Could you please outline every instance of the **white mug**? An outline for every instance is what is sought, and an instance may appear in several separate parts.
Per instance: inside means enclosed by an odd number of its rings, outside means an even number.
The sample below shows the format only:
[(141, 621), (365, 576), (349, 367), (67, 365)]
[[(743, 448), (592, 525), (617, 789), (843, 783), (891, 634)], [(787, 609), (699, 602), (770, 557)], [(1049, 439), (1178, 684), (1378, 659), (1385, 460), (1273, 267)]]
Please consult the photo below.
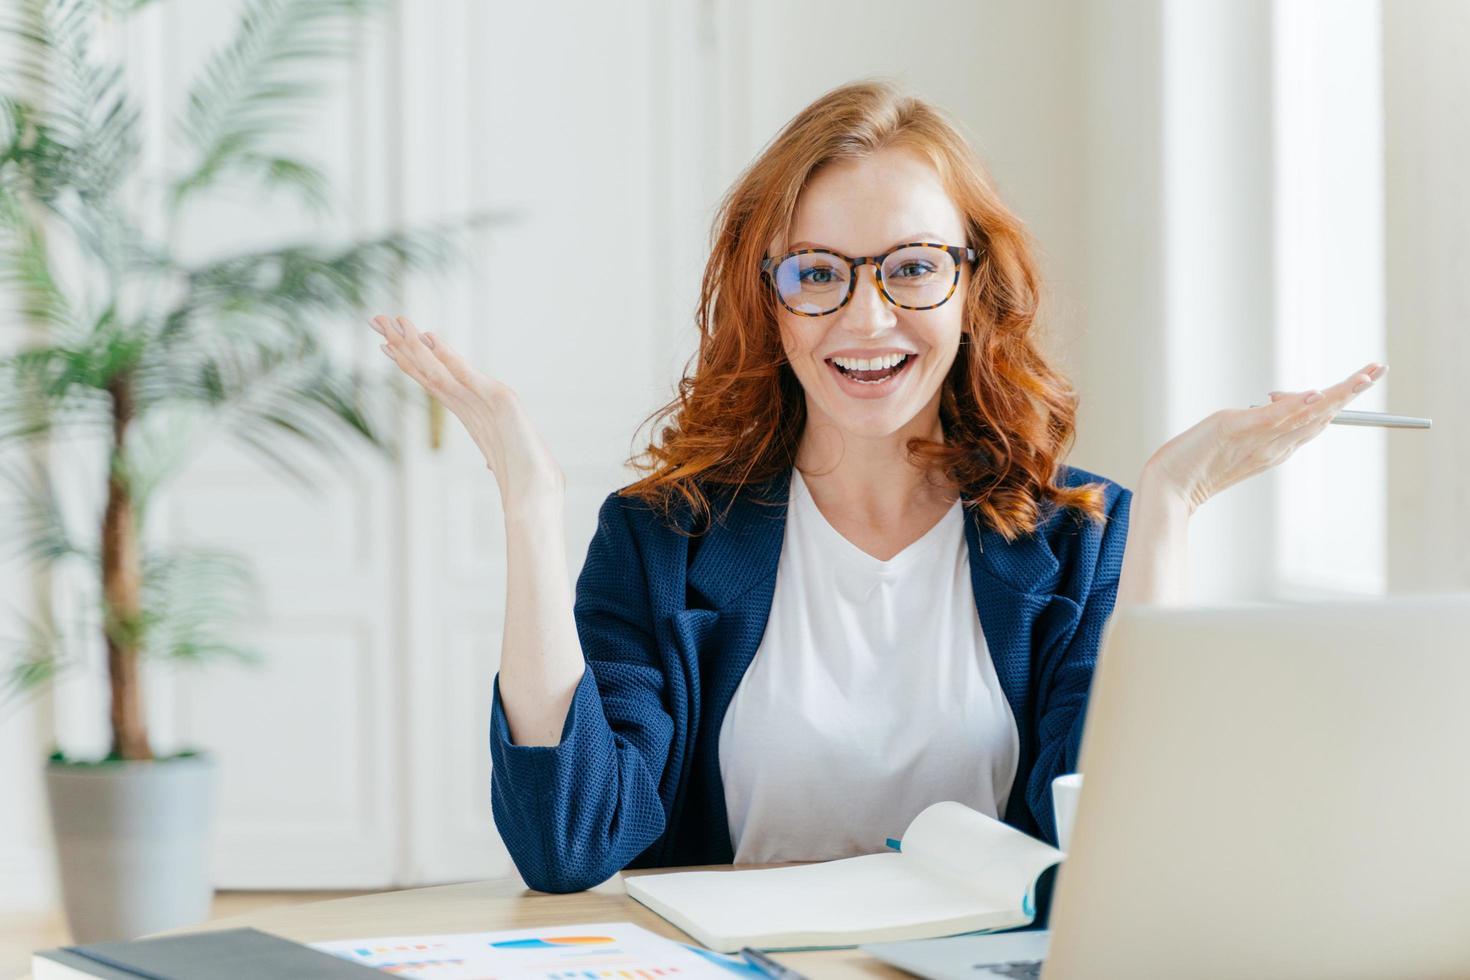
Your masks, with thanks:
[(1059, 850), (1067, 851), (1073, 828), (1078, 798), (1081, 791), (1083, 778), (1081, 773), (1072, 773), (1055, 777), (1052, 783), (1053, 806), (1058, 844)]

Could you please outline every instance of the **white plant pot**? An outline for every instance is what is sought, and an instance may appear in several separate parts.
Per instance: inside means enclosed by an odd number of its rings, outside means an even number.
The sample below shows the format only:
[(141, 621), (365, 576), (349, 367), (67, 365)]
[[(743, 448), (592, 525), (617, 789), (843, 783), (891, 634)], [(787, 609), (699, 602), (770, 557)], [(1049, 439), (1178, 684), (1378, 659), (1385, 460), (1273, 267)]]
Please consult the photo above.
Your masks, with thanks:
[(74, 943), (127, 939), (208, 919), (213, 893), (210, 864), (214, 802), (214, 761), (207, 755), (194, 755), (155, 761), (124, 761), (94, 764), (49, 762), (45, 776), (66, 914)]

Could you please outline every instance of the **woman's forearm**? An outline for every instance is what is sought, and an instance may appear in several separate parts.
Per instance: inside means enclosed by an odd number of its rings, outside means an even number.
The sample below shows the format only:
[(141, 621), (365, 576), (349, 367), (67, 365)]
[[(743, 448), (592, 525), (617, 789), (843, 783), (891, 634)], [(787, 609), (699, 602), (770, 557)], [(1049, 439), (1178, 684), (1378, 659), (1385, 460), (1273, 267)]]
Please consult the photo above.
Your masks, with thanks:
[(504, 517), (507, 549), (507, 591), (499, 679), (501, 700), (512, 741), (518, 745), (555, 746), (559, 743), (566, 716), (585, 667), (574, 618), (573, 601), (565, 552), (565, 533), (561, 494), (548, 492), (526, 498), (526, 507), (507, 500)]
[(1191, 509), (1186, 498), (1167, 487), (1155, 472), (1145, 467), (1130, 504), (1128, 533), (1115, 608), (1133, 604), (1177, 605), (1187, 601), (1187, 530)]

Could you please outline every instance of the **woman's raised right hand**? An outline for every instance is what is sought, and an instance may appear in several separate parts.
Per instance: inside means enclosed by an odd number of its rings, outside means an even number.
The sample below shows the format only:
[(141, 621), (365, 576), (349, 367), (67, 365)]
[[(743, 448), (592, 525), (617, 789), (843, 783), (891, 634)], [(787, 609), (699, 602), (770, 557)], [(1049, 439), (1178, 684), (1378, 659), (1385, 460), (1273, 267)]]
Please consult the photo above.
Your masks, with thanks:
[(503, 502), (509, 508), (549, 489), (562, 490), (565, 484), (564, 474), (543, 438), (532, 425), (515, 391), (472, 367), (444, 341), (431, 333), (418, 331), (408, 318), (379, 315), (367, 321), (386, 341), (380, 348), (399, 368), (458, 417), (481, 452), (500, 487)]

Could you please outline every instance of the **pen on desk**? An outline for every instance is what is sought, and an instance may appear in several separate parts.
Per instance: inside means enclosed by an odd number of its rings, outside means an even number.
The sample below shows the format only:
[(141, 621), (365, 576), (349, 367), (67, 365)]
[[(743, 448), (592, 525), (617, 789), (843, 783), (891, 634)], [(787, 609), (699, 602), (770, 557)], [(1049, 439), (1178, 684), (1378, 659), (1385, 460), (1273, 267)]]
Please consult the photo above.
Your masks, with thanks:
[[(1331, 424), (1390, 427), (1397, 428), (1431, 428), (1432, 420), (1427, 418), (1398, 415), (1365, 411), (1345, 410), (1336, 413), (1330, 421)], [(1264, 405), (1251, 405), (1253, 409)]]
[(758, 950), (748, 947), (739, 950), (740, 955), (749, 963), (767, 976), (779, 980), (807, 980), (803, 975), (777, 962)]

